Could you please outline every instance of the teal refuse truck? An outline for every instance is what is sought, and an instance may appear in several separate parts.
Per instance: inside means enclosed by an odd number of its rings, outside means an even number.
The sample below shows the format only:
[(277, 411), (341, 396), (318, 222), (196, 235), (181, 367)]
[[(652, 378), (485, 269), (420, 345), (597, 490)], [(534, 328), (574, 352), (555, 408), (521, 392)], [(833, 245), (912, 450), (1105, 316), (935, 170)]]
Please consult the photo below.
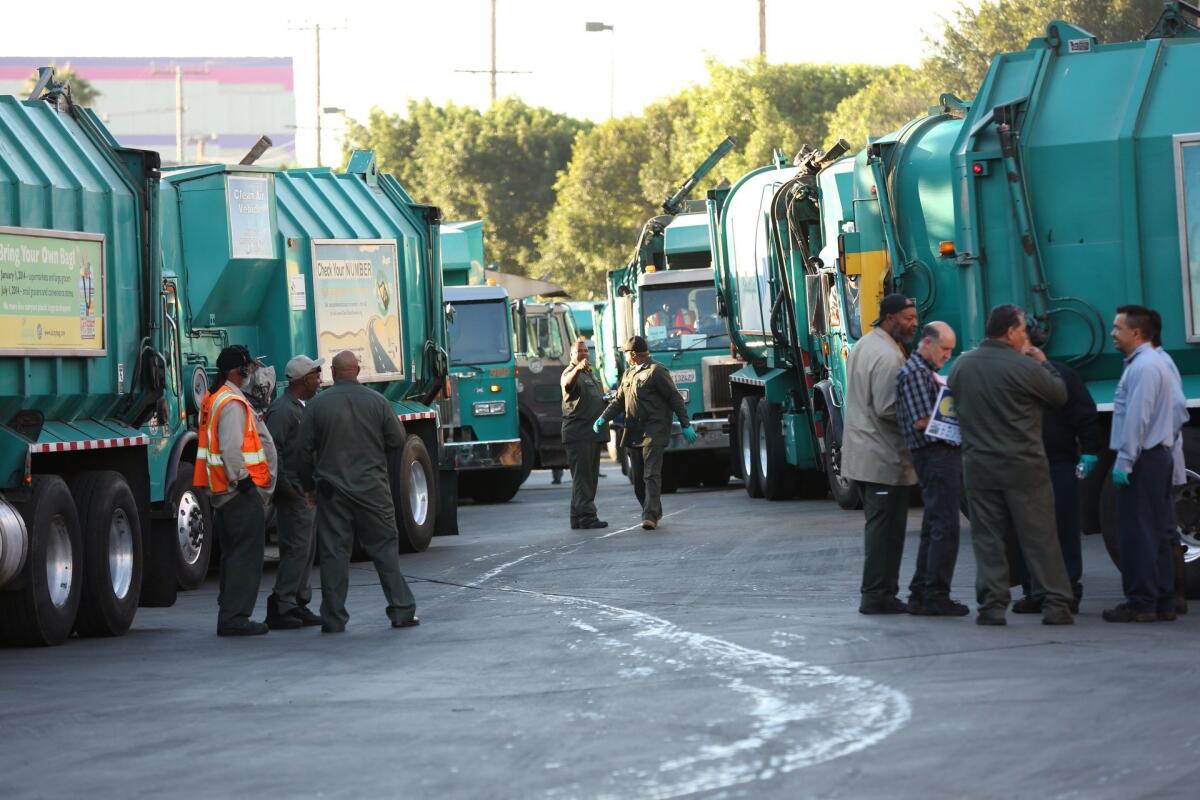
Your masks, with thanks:
[[(645, 222), (628, 265), (608, 272), (608, 308), (614, 309), (610, 321), (616, 327), (612, 339), (621, 344), (632, 335), (645, 336), (653, 359), (667, 367), (683, 397), (698, 438), (693, 444), (686, 443), (676, 419), (663, 466), (663, 489), (668, 492), (687, 485), (724, 486), (730, 478), (729, 438), (731, 405), (728, 376), (741, 365), (730, 353), (730, 339), (723, 319), (718, 314), (718, 299), (713, 279), (709, 221), (704, 202), (684, 199), (734, 146), (733, 138), (724, 140), (676, 193), (663, 204), (663, 213)], [(612, 358), (618, 376), (625, 366), (621, 353)]]
[[(775, 164), (746, 176), (728, 192), (709, 193), (721, 251), (716, 271), (735, 345), (747, 363), (731, 384), (744, 412), (737, 425), (762, 436), (760, 481), (771, 485), (773, 468), (802, 471), (835, 464), (846, 353), (874, 320), (882, 294), (898, 290), (916, 298), (922, 319), (944, 319), (957, 329), (962, 349), (980, 343), (988, 309), (999, 303), (1018, 303), (1045, 337), (1048, 356), (1075, 365), (1108, 420), (1123, 361), (1107, 336), (1117, 305), (1142, 302), (1163, 314), (1163, 345), (1179, 367), (1190, 408), (1200, 406), (1200, 105), (1190, 101), (1200, 66), (1200, 13), (1188, 3), (1170, 2), (1155, 29), (1142, 41), (1105, 44), (1065, 22), (1054, 22), (1025, 50), (998, 56), (971, 102), (944, 95), (934, 112), (878, 139), (850, 158), (804, 151), (796, 165)], [(1194, 499), (1200, 487), (1200, 437), (1190, 424), (1183, 432), (1190, 483), (1179, 491), (1176, 509), (1193, 589), (1200, 586), (1200, 519)], [(1097, 471), (1084, 485), (1084, 530), (1102, 529), (1110, 547), (1116, 543), (1108, 468)]]
[(196, 447), (195, 419), (219, 351), (230, 343), (245, 344), (266, 368), (257, 374), (276, 378), (251, 392), (251, 402), (262, 410), (283, 388), (282, 368), (293, 355), (302, 353), (326, 359), (322, 382), (330, 384), (329, 360), (341, 350), (353, 350), (361, 360), (360, 380), (389, 399), (408, 436), (403, 449), (390, 454), (389, 470), (403, 552), (424, 551), (435, 532), (454, 532), (454, 474), (439, 474), (440, 437), (435, 400), (444, 387), (447, 371), (439, 262), (438, 209), (415, 203), (392, 176), (377, 171), (371, 151), (356, 151), (343, 173), (326, 168), (281, 170), (243, 165), (185, 166), (164, 171), (159, 197), (163, 292), (168, 324), (178, 340), (168, 376), (170, 394), (179, 396), (183, 411), (170, 419), (171, 447), (165, 466), (168, 515), (177, 522), (182, 586), (196, 585), (204, 577), (213, 552), (212, 515), (203, 498), (189, 488)]
[(129, 629), (139, 605), (171, 605), (176, 592), (175, 549), (170, 530), (153, 524), (153, 513), (163, 505), (165, 472), (162, 454), (171, 444), (163, 425), (179, 412), (167, 385), (172, 343), (154, 238), (159, 161), (156, 153), (120, 147), (94, 113), (71, 103), (69, 87), (53, 82), (51, 69), (42, 70), (31, 100), (0, 95), (0, 644), (57, 645), (74, 632), (87, 636), (119, 635)]
[(459, 495), (480, 502), (507, 502), (517, 493), (527, 473), (522, 469), (522, 446), (517, 397), (515, 356), (512, 344), (512, 318), (507, 290), (487, 283), (484, 267), (483, 222), (479, 221), (444, 223), (441, 228), (441, 258), (450, 361), (448, 390), (439, 402), (443, 439), (442, 467), (459, 472)]

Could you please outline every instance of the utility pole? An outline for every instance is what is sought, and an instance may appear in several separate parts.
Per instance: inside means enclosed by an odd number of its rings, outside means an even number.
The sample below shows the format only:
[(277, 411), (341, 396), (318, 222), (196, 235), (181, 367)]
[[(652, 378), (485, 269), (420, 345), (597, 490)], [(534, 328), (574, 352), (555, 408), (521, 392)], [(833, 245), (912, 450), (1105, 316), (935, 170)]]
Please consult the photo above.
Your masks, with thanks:
[(765, 62), (766, 56), (766, 0), (758, 0), (759, 14), (759, 55)]
[(159, 75), (170, 74), (174, 76), (175, 88), (175, 103), (174, 108), (175, 116), (176, 138), (175, 157), (176, 163), (183, 163), (186, 140), (184, 125), (184, 116), (186, 109), (184, 98), (184, 75), (201, 75), (209, 73), (209, 69), (207, 63), (202, 69), (186, 70), (178, 62), (173, 68), (166, 70), (158, 69), (152, 66), (151, 73)]
[(529, 71), (517, 70), (498, 70), (497, 65), (497, 0), (491, 0), (490, 39), (490, 69), (485, 70), (469, 69), (459, 69), (454, 72), (468, 74), (488, 74), (490, 78), (490, 100), (493, 105), (498, 99), (497, 74), (530, 74)]
[(321, 30), (344, 30), (345, 26), (337, 27), (323, 26), (319, 23), (315, 23), (310, 26), (293, 26), (290, 30), (301, 31), (313, 31), (315, 40), (315, 125), (316, 147), (316, 167), (322, 167), (322, 115), (321, 88)]

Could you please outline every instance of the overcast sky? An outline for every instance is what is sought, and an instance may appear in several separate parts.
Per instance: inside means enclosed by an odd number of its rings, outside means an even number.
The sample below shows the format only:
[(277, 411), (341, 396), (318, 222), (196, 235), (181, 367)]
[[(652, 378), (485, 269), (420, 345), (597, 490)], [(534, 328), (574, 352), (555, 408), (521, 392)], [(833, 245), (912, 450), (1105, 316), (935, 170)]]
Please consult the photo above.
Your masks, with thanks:
[[(124, 0), (116, 13), (112, 4), (68, 0), (51, 5), (12, 2), (4, 11), (5, 55), (100, 56), (289, 56), (294, 57), (300, 152), (311, 148), (314, 101), (314, 35), (292, 29), (322, 23), (322, 105), (346, 108), (351, 116), (363, 118), (372, 106), (401, 111), (410, 97), (483, 106), (488, 102), (488, 75), (457, 74), (454, 70), (488, 68), (490, 0), (398, 0), (354, 3), (305, 0), (284, 3), (216, 0), (200, 3), (171, 3)], [(638, 112), (646, 103), (704, 79), (706, 57), (733, 63), (755, 55), (758, 47), (758, 2), (749, 0), (498, 0), (498, 69), (529, 70), (529, 74), (499, 75), (499, 95), (518, 94), (528, 102), (599, 121), (609, 113), (610, 58), (615, 65), (614, 104), (618, 115)], [(768, 0), (768, 58), (774, 62), (916, 63), (927, 49), (926, 34), (936, 34), (960, 0), (840, 0)], [(614, 32), (585, 33), (587, 20), (614, 25)], [(131, 27), (134, 20), (144, 20), (144, 31)], [(341, 123), (331, 120), (325, 124), (335, 131)]]

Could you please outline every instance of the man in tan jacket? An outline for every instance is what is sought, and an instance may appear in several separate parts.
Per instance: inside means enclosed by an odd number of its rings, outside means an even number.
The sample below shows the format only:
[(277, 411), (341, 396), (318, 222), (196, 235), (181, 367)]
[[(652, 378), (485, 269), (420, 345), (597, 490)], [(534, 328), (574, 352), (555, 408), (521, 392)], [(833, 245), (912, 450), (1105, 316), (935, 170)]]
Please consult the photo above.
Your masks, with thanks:
[(865, 549), (860, 614), (897, 614), (906, 612), (906, 605), (898, 599), (900, 566), (906, 529), (909, 488), (918, 482), (896, 419), (896, 378), (907, 357), (902, 343), (913, 341), (919, 321), (913, 300), (899, 293), (883, 297), (874, 329), (855, 344), (848, 356), (842, 470), (844, 476), (859, 483), (865, 514)]

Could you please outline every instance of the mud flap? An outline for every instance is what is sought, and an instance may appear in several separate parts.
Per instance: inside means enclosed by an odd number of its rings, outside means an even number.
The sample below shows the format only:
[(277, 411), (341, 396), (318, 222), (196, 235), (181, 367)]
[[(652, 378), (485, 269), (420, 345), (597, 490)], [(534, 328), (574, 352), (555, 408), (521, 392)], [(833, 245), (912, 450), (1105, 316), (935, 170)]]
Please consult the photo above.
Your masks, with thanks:
[(458, 498), (458, 472), (454, 470), (439, 470), (437, 483), (438, 489), (438, 504), (434, 535), (458, 535), (459, 531), (457, 518)]

